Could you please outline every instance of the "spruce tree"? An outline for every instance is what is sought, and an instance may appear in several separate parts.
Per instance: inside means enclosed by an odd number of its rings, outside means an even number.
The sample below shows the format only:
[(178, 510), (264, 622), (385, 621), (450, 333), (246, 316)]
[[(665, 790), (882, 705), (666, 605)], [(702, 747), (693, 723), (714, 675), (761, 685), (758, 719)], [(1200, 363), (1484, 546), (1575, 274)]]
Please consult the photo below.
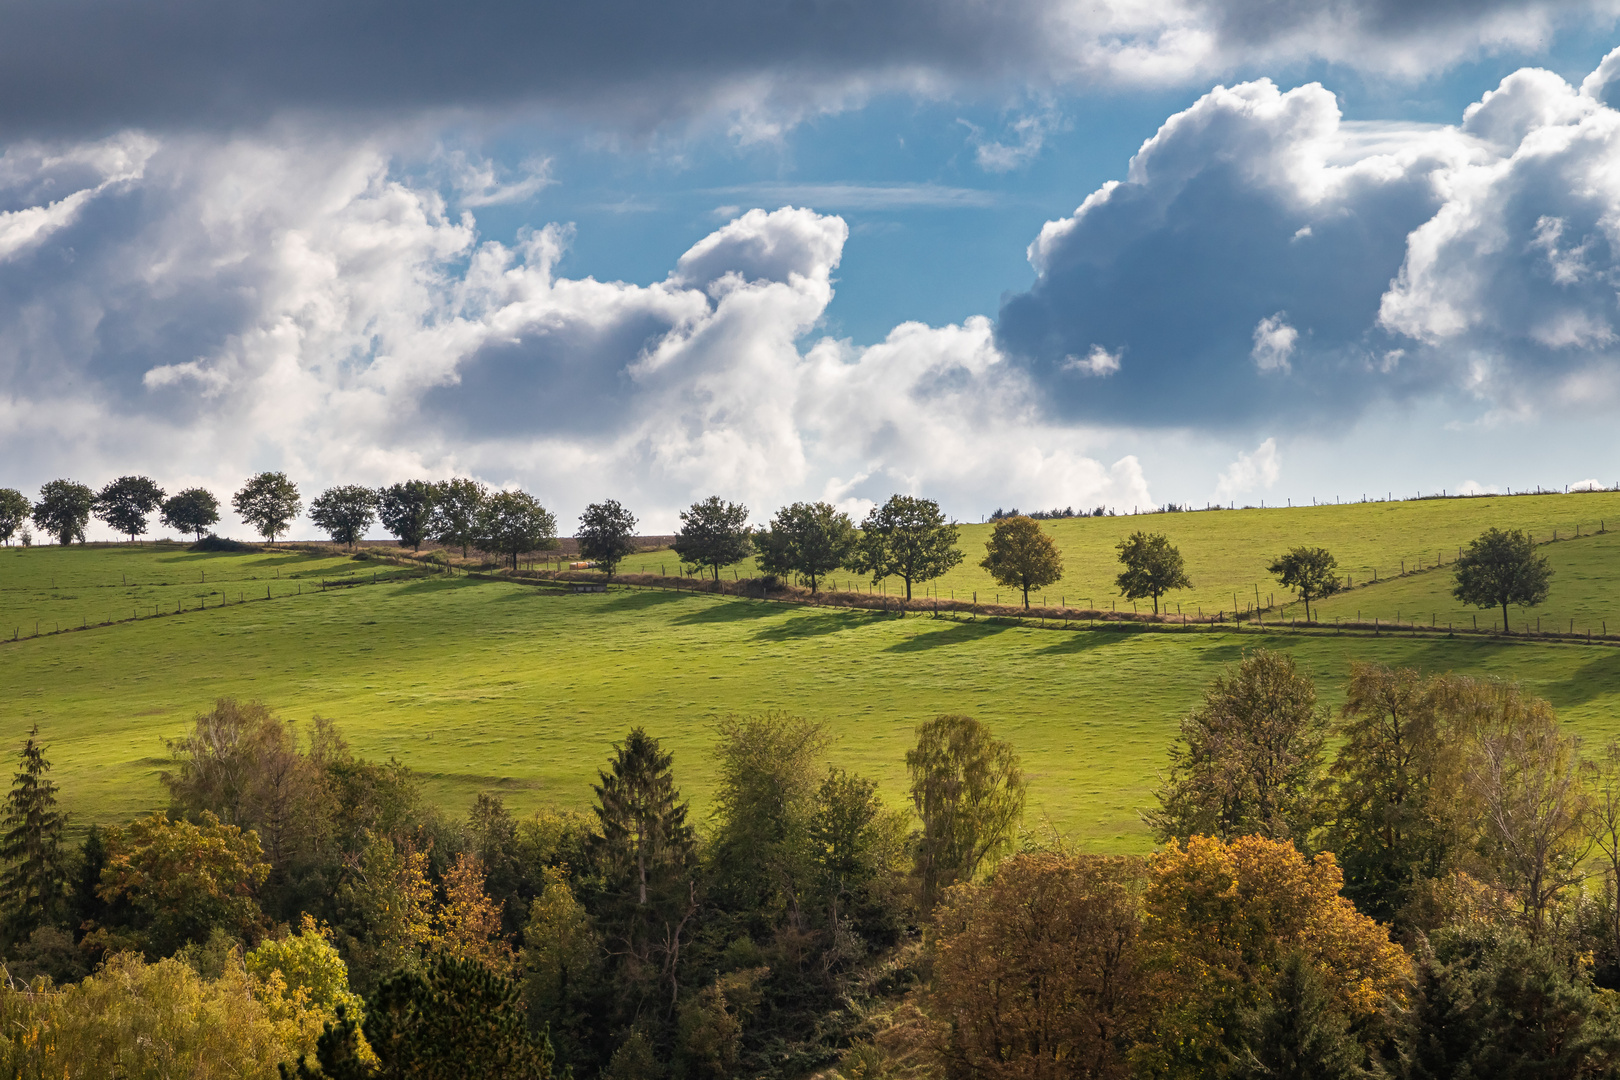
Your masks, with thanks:
[(35, 724), (20, 755), (20, 771), (15, 774), (8, 798), (0, 850), (0, 901), (3, 905), (7, 938), (16, 941), (26, 937), (36, 928), (53, 923), (63, 912), (67, 883), (66, 860), (61, 840), (67, 817), (57, 809), (57, 785), (47, 777), (50, 766), (37, 739), (39, 727)]
[(1247, 1017), (1247, 1038), (1235, 1072), (1241, 1078), (1308, 1077), (1314, 1080), (1358, 1080), (1369, 1075), (1361, 1064), (1366, 1055), (1350, 1032), (1348, 1021), (1321, 983), (1320, 977), (1301, 953), (1294, 952), (1285, 959), (1267, 1002)]
[(621, 967), (618, 984), (625, 998), (622, 1003), (633, 1015), (645, 1001), (662, 999), (672, 1011), (678, 992), (680, 949), (693, 932), (690, 923), (697, 907), (695, 835), (671, 773), (672, 755), (663, 751), (658, 742), (639, 727), (631, 731), (594, 788), (599, 803), (594, 809), (599, 828), (588, 839), (595, 877), (593, 901), (610, 951)]

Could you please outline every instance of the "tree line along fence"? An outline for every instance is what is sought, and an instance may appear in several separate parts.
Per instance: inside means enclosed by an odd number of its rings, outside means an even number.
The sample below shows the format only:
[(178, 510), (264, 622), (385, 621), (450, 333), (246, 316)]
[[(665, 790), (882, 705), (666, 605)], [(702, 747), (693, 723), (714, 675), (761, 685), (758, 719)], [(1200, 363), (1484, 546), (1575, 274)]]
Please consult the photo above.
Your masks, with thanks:
[[(1419, 619), (1337, 618), (1330, 622), (1286, 616), (1283, 610), (1301, 601), (1285, 599), (1279, 605), (1275, 591), (1253, 583), (1253, 601), (1234, 592), (1232, 607), (1206, 612), (1200, 603), (1185, 611), (1181, 602), (1164, 600), (1165, 612), (1141, 612), (1133, 600), (1131, 612), (1119, 611), (1117, 599), (1108, 599), (1106, 609), (1088, 595), (1083, 606), (1070, 606), (1064, 593), (1054, 607), (1043, 592), (1039, 605), (1003, 604), (999, 590), (971, 591), (961, 598), (951, 589), (941, 595), (931, 582), (918, 585), (924, 594), (910, 599), (889, 592), (888, 582), (858, 582), (848, 574), (828, 576), (814, 595), (805, 587), (783, 584), (768, 589), (760, 578), (742, 578), (734, 567), (731, 581), (706, 579), (703, 569), (677, 564), (678, 574), (668, 574), (665, 562), (656, 573), (616, 573), (611, 581), (619, 586), (750, 598), (782, 603), (861, 609), (903, 615), (909, 612), (956, 618), (995, 618), (1062, 628), (1175, 629), (1254, 629), (1382, 634), (1501, 635), (1504, 630), (1494, 613), (1483, 628), (1475, 614), (1466, 625), (1439, 622), (1436, 614), (1426, 626)], [(386, 578), (392, 581), (428, 573), (457, 573), (488, 580), (602, 583), (601, 571), (567, 569), (565, 563), (577, 560), (577, 544), (569, 537), (556, 549), (522, 554), (516, 572), (499, 566), (493, 553), (475, 551), (458, 566), (454, 554), (439, 547), (422, 553), (403, 550), (395, 541), (364, 541), (365, 558), (409, 570)], [(1562, 629), (1542, 626), (1542, 617), (1527, 616), (1520, 631), (1506, 630), (1514, 638), (1620, 644), (1620, 634), (1609, 636), (1606, 620), (1578, 629), (1573, 619)], [(1339, 593), (1446, 568), (1445, 550), (1436, 550), (1431, 561), (1426, 553), (1398, 560), (1399, 571), (1380, 577), (1378, 567), (1369, 567), (1358, 586), (1350, 574)], [(80, 624), (43, 632), (37, 620), (34, 635), (22, 635), (18, 624), (12, 641), (187, 612), (180, 599), (174, 612), (155, 604), (152, 616), (133, 608), (131, 618), (108, 618), (91, 624), (84, 615)], [(1549, 530), (1538, 546), (1606, 534), (1606, 518)], [(319, 590), (384, 581), (374, 570), (372, 582), (334, 574), (320, 579)], [(343, 551), (339, 545), (293, 541), (260, 550)], [(129, 583), (126, 577), (119, 585), (73, 587), (169, 587), (171, 583)], [(662, 549), (672, 537), (636, 537), (644, 548), (656, 543)], [(238, 603), (275, 598), (248, 596), (240, 589)], [(207, 593), (193, 610), (206, 610)], [(229, 606), (224, 591), (216, 607)], [(266, 580), (257, 576), (232, 582)], [(206, 584), (205, 568), (198, 582)]]

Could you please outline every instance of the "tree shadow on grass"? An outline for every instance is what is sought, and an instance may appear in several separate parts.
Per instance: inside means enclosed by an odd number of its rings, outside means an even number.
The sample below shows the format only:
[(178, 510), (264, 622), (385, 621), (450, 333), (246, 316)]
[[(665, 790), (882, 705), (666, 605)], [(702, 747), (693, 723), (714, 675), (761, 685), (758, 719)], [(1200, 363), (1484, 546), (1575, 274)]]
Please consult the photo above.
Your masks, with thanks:
[(687, 615), (681, 616), (672, 621), (678, 625), (692, 625), (745, 622), (774, 616), (779, 613), (781, 606), (765, 602), (733, 599), (729, 602), (719, 600)]
[(400, 595), (412, 595), (426, 593), (439, 593), (477, 587), (488, 583), (462, 577), (431, 577), (411, 580), (399, 587), (396, 593)]
[(1583, 705), (1605, 696), (1620, 696), (1620, 650), (1606, 647), (1594, 650), (1594, 654), (1564, 680), (1541, 684), (1546, 696), (1555, 709)]
[(918, 632), (907, 638), (888, 647), (885, 651), (893, 653), (911, 653), (924, 652), (939, 648), (972, 643), (985, 640), (1015, 627), (1017, 623), (1011, 620), (987, 620), (972, 622), (956, 622), (946, 629)]
[(1045, 656), (1057, 656), (1078, 654), (1091, 651), (1098, 648), (1122, 644), (1135, 634), (1130, 631), (1084, 629), (1061, 631), (1059, 640), (1039, 650), (1039, 654)]
[(609, 593), (607, 599), (598, 604), (598, 610), (611, 612), (648, 610), (684, 600), (685, 596), (678, 592), (653, 592), (633, 589)]
[(854, 609), (838, 611), (826, 611), (803, 615), (785, 620), (780, 624), (762, 629), (755, 635), (755, 640), (765, 642), (786, 642), (824, 636), (864, 626), (882, 620), (882, 616)]

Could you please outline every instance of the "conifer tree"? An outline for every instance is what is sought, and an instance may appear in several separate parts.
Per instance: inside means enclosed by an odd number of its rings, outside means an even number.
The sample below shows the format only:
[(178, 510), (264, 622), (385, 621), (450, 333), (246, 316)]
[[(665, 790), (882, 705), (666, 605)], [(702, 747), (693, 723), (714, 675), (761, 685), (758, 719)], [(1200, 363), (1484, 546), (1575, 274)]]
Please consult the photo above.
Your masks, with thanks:
[(35, 724), (20, 755), (20, 770), (15, 774), (7, 801), (0, 851), (0, 861), (5, 868), (0, 874), (0, 896), (3, 900), (7, 936), (15, 941), (25, 937), (41, 925), (48, 925), (62, 914), (67, 888), (66, 856), (61, 841), (67, 817), (57, 809), (57, 785), (46, 776), (51, 768), (38, 741), (38, 728)]
[(666, 996), (671, 1010), (678, 996), (680, 951), (691, 932), (689, 924), (697, 906), (695, 835), (671, 772), (672, 756), (639, 726), (618, 747), (607, 771), (599, 773), (601, 783), (593, 786), (599, 804), (594, 809), (599, 828), (589, 837), (589, 850), (595, 866), (599, 914), (608, 950), (620, 964), (620, 986), (627, 998), (647, 1000)]

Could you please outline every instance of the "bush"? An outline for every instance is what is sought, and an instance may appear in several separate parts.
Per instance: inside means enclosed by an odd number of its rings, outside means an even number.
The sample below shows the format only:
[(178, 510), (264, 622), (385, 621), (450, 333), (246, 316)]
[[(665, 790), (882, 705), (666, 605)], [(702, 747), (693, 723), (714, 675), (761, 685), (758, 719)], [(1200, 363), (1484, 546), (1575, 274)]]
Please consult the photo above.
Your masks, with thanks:
[(210, 534), (202, 539), (188, 546), (187, 550), (195, 552), (232, 552), (251, 553), (263, 550), (260, 546), (220, 537), (214, 534)]

